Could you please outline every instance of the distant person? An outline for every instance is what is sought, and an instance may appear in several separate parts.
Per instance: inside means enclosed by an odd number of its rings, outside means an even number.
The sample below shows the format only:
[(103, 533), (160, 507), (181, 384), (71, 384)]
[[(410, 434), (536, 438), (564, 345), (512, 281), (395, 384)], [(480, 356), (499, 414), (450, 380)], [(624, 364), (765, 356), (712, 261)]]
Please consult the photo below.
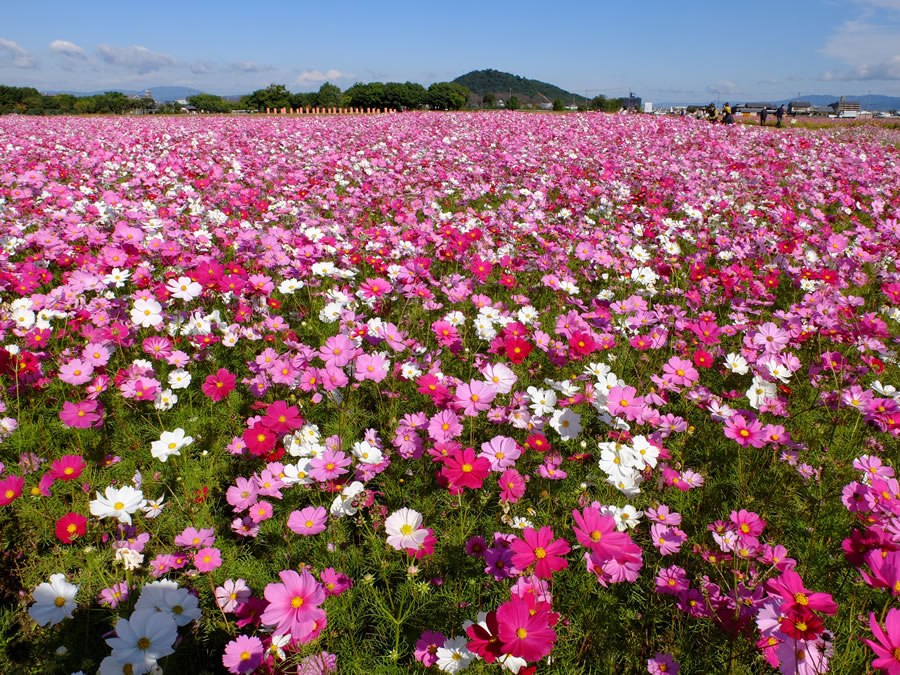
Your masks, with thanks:
[(706, 116), (709, 121), (715, 122), (717, 118), (717, 110), (715, 104), (711, 102), (706, 108)]
[(730, 104), (727, 101), (722, 108), (722, 124), (732, 124), (735, 122)]
[(777, 121), (776, 128), (781, 128), (783, 125), (783, 119), (785, 112), (784, 106), (782, 103), (778, 108), (775, 113)]
[(760, 126), (766, 126), (766, 123), (768, 112), (767, 106), (764, 106), (759, 112), (759, 120)]

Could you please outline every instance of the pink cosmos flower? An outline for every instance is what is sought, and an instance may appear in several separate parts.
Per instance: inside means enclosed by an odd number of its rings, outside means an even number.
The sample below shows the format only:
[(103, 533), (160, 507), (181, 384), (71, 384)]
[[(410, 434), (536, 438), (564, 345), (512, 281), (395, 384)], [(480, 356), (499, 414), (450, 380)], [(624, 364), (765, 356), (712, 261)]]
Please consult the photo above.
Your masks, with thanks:
[(463, 430), (462, 424), (460, 424), (458, 416), (450, 410), (445, 409), (438, 412), (429, 420), (428, 431), (430, 438), (436, 442), (443, 443), (450, 441), (460, 435)]
[(344, 467), (348, 466), (352, 461), (344, 452), (331, 450), (327, 448), (319, 457), (313, 458), (310, 462), (311, 469), (310, 476), (321, 483), (335, 478), (348, 472)]
[(748, 421), (741, 414), (736, 414), (725, 420), (724, 429), (725, 436), (734, 440), (743, 447), (750, 445), (756, 448), (762, 448), (766, 443), (766, 438), (764, 434), (762, 425), (758, 420), (752, 419)]
[(329, 596), (333, 595), (336, 596), (341, 594), (345, 591), (352, 587), (353, 583), (352, 579), (342, 573), (336, 572), (334, 568), (329, 567), (322, 570), (319, 574), (325, 594)]
[(385, 358), (378, 354), (362, 354), (356, 358), (356, 369), (354, 374), (354, 378), (359, 381), (371, 380), (375, 382), (380, 382), (385, 379), (390, 362)]
[(524, 480), (520, 473), (514, 469), (508, 469), (501, 474), (498, 484), (501, 489), (500, 499), (505, 502), (516, 503), (524, 494), (526, 490), (526, 485)]
[(381, 298), (384, 294), (388, 293), (393, 289), (389, 282), (383, 279), (377, 278), (375, 279), (368, 279), (361, 284), (359, 288), (365, 298)]
[(517, 568), (524, 570), (533, 563), (535, 567), (535, 575), (540, 578), (551, 578), (553, 572), (568, 568), (568, 562), (562, 557), (570, 551), (570, 545), (563, 539), (553, 540), (554, 534), (552, 528), (547, 525), (537, 530), (530, 528), (525, 528), (522, 539), (516, 539), (510, 546), (514, 554), (513, 562)]
[(651, 527), (651, 541), (663, 556), (677, 553), (686, 539), (686, 534), (677, 527), (671, 527), (658, 523), (654, 523)]
[(673, 356), (669, 360), (663, 367), (663, 379), (672, 384), (683, 386), (690, 386), (699, 379), (699, 375), (697, 371), (689, 361)]
[(766, 584), (768, 591), (781, 595), (785, 602), (780, 607), (780, 611), (784, 613), (790, 612), (795, 608), (806, 608), (832, 615), (837, 613), (838, 606), (833, 600), (831, 595), (827, 593), (813, 592), (805, 588), (802, 579), (799, 574), (792, 570), (786, 570), (777, 578), (768, 580)]
[(264, 500), (262, 500), (250, 505), (248, 510), (249, 516), (252, 521), (257, 524), (271, 518), (273, 514), (273, 509), (272, 504)]
[(255, 502), (258, 492), (258, 487), (255, 481), (242, 477), (237, 477), (235, 481), (235, 485), (228, 488), (226, 492), (226, 499), (236, 512), (240, 512), (246, 510), (249, 506)]
[(203, 393), (213, 400), (217, 402), (226, 398), (231, 391), (235, 388), (236, 380), (234, 375), (224, 368), (220, 368), (215, 375), (209, 375), (206, 379), (201, 387)]
[(73, 359), (59, 368), (59, 379), (69, 384), (75, 385), (79, 385), (89, 381), (93, 375), (94, 367), (90, 362), (79, 359)]
[(637, 396), (636, 388), (630, 386), (626, 387), (615, 386), (610, 389), (608, 395), (607, 407), (611, 415), (624, 415), (628, 421), (635, 421), (640, 415), (643, 410), (644, 405), (644, 401), (643, 397)]
[(316, 624), (324, 618), (324, 613), (319, 608), (325, 597), (322, 587), (305, 568), (300, 574), (290, 569), (278, 573), (282, 583), (269, 583), (263, 594), (270, 603), (260, 618), (263, 624), (275, 627), (275, 634), (290, 634), (294, 640), (305, 641), (316, 628)]
[(180, 547), (200, 549), (212, 545), (215, 540), (214, 528), (210, 528), (198, 530), (193, 527), (188, 527), (180, 534), (176, 536), (174, 541), (175, 545)]
[(481, 445), (482, 452), (478, 455), (488, 460), (490, 464), (491, 471), (500, 472), (515, 465), (516, 460), (521, 456), (521, 450), (513, 439), (505, 436), (497, 436), (486, 442)]
[(680, 667), (669, 654), (658, 653), (652, 658), (648, 659), (647, 664), (647, 670), (650, 675), (677, 675), (680, 669)]
[(252, 595), (252, 591), (247, 585), (244, 579), (240, 578), (236, 580), (229, 579), (224, 582), (222, 586), (215, 588), (216, 604), (226, 613), (231, 613), (235, 611), (238, 605), (242, 604)]
[(455, 394), (455, 399), (457, 407), (461, 408), (464, 415), (472, 417), (477, 417), (481, 411), (487, 410), (491, 407), (491, 403), (496, 396), (496, 390), (480, 381), (473, 380), (468, 384), (462, 384), (457, 387)]
[[(88, 428), (96, 422), (102, 419), (102, 407), (98, 401), (92, 400), (86, 400), (78, 403), (64, 402), (62, 411), (59, 414), (59, 418), (63, 423), (72, 428)], [(97, 414), (98, 407), (100, 412)]]
[(238, 675), (242, 675), (254, 672), (261, 663), (265, 652), (263, 645), (259, 638), (252, 636), (240, 635), (226, 645), (222, 658), (222, 662), (229, 672)]
[(438, 660), (436, 653), (439, 648), (443, 647), (446, 641), (446, 637), (441, 632), (425, 631), (415, 645), (414, 656), (416, 660), (426, 667), (430, 667), (436, 664)]
[(324, 346), (319, 349), (319, 355), (326, 367), (331, 366), (338, 368), (342, 368), (350, 362), (356, 355), (356, 349), (352, 340), (343, 334), (338, 334), (327, 339)]
[(222, 563), (220, 550), (212, 547), (207, 547), (199, 550), (194, 554), (193, 561), (195, 566), (199, 572), (208, 572), (219, 567)]
[(317, 507), (309, 506), (301, 510), (292, 512), (288, 519), (287, 525), (289, 529), (297, 534), (308, 536), (314, 535), (325, 530), (328, 517), (325, 509), (320, 506)]
[(762, 533), (766, 523), (755, 513), (742, 509), (739, 511), (731, 511), (730, 519), (736, 529), (737, 534), (741, 541), (746, 544), (750, 543), (755, 544), (758, 536)]

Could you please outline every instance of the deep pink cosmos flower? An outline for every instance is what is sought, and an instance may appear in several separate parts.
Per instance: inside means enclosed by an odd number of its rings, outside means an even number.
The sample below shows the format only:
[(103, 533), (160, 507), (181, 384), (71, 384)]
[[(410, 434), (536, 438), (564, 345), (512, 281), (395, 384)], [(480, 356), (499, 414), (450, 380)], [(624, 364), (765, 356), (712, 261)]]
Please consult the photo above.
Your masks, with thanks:
[(479, 489), (490, 472), (490, 464), (488, 460), (482, 457), (477, 457), (473, 448), (466, 448), (462, 450), (457, 450), (444, 459), (444, 466), (441, 473), (449, 482), (450, 486), (454, 488), (466, 488)]
[(86, 465), (84, 459), (79, 455), (64, 455), (59, 459), (52, 462), (49, 473), (54, 480), (59, 480), (66, 481), (78, 479), (81, 475)]
[(568, 562), (562, 557), (570, 551), (570, 545), (563, 539), (554, 540), (554, 534), (552, 528), (547, 525), (537, 530), (530, 528), (525, 528), (523, 532), (523, 538), (515, 540), (510, 547), (514, 553), (513, 562), (517, 568), (525, 570), (531, 563), (535, 565), (535, 576), (542, 578), (551, 578), (553, 572), (568, 568)]
[(900, 610), (892, 608), (888, 611), (883, 630), (874, 613), (870, 613), (869, 626), (876, 640), (862, 639), (866, 644), (873, 650), (878, 658), (872, 661), (872, 667), (886, 670), (889, 675), (900, 675)]
[(500, 499), (505, 502), (516, 503), (524, 494), (526, 490), (526, 485), (524, 480), (520, 473), (515, 469), (510, 468), (503, 472), (498, 480), (498, 484), (501, 489)]
[(762, 425), (758, 420), (752, 419), (748, 421), (741, 414), (736, 414), (725, 420), (724, 429), (725, 436), (734, 440), (743, 447), (750, 445), (757, 448), (763, 447), (766, 443), (766, 440)]
[(573, 510), (572, 515), (575, 521), (574, 530), (578, 542), (592, 550), (596, 565), (610, 559), (622, 558), (624, 554), (624, 546), (632, 541), (628, 534), (617, 532), (615, 520), (611, 515), (601, 513), (597, 508), (591, 506), (584, 508), (583, 513)]
[(79, 513), (71, 512), (56, 521), (55, 528), (55, 534), (60, 541), (65, 544), (70, 544), (78, 537), (83, 536), (86, 532), (87, 519)]
[(332, 595), (336, 596), (341, 594), (353, 586), (353, 581), (350, 577), (338, 572), (334, 568), (331, 567), (323, 569), (320, 573), (320, 577), (323, 589), (326, 595), (330, 596)]
[(782, 596), (785, 601), (780, 607), (780, 612), (787, 613), (798, 607), (805, 607), (811, 610), (820, 611), (827, 614), (833, 614), (837, 613), (838, 608), (831, 595), (827, 593), (813, 592), (805, 588), (801, 576), (792, 570), (786, 570), (777, 578), (768, 580), (766, 585), (769, 591)]
[(0, 506), (4, 506), (9, 504), (21, 495), (25, 480), (23, 476), (11, 475), (0, 480)]
[(304, 422), (296, 406), (288, 406), (285, 401), (278, 400), (268, 405), (266, 409), (266, 413), (261, 422), (275, 433), (286, 433), (302, 427)]
[(322, 621), (324, 614), (319, 607), (324, 600), (325, 594), (321, 586), (305, 568), (301, 574), (289, 569), (278, 573), (282, 583), (269, 583), (263, 594), (270, 603), (261, 616), (262, 623), (275, 627), (275, 634), (290, 634), (294, 640), (305, 641), (317, 627), (317, 623)]
[(509, 601), (500, 605), (497, 610), (498, 637), (502, 644), (503, 652), (530, 661), (538, 661), (550, 653), (556, 640), (556, 632), (550, 626), (550, 613), (544, 609), (536, 609), (534, 603), (518, 597), (512, 597)]
[(762, 532), (766, 523), (755, 513), (742, 509), (739, 511), (731, 511), (730, 519), (736, 530), (736, 533), (743, 543), (748, 544), (753, 544), (757, 543), (757, 538)]
[(226, 368), (220, 368), (215, 375), (209, 375), (206, 379), (201, 387), (203, 393), (214, 401), (220, 401), (226, 398), (231, 391), (235, 388), (236, 378)]

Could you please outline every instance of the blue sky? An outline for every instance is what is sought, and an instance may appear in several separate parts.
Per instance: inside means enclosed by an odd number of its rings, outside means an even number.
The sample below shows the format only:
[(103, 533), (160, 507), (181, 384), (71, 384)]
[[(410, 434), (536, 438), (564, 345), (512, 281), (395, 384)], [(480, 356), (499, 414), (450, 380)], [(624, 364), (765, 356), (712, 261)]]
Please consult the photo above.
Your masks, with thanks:
[(52, 90), (140, 89), (164, 85), (183, 85), (220, 94), (246, 93), (274, 82), (286, 85), (291, 91), (315, 91), (326, 79), (344, 88), (358, 81), (414, 81), (426, 85), (477, 69), (492, 68), (546, 81), (581, 94), (621, 96), (632, 90), (650, 102), (777, 99), (812, 93), (900, 95), (900, 0), (773, 0), (732, 2), (649, 0), (638, 3), (605, 0), (540, 2), (496, 0), (435, 2), (271, 1), (194, 0), (138, 2), (95, 0), (79, 3), (43, 0), (5, 3), (0, 31), (0, 83)]

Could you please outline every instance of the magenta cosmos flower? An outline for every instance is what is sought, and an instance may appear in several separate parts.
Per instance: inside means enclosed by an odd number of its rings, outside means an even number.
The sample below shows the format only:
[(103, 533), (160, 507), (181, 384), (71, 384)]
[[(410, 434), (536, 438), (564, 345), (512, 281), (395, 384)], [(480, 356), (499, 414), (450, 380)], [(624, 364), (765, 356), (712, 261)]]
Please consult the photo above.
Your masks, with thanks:
[(573, 509), (572, 514), (575, 521), (574, 530), (578, 542), (591, 549), (597, 559), (597, 563), (604, 562), (611, 559), (621, 559), (624, 555), (624, 547), (632, 541), (626, 533), (617, 532), (615, 520), (611, 515), (603, 514), (597, 509), (593, 507), (586, 507), (582, 514)]
[(550, 653), (556, 638), (556, 633), (550, 626), (550, 612), (532, 606), (527, 600), (514, 596), (511, 600), (499, 606), (496, 615), (498, 626), (498, 636), (502, 644), (504, 652), (529, 661), (538, 661)]
[(505, 502), (516, 503), (524, 494), (526, 490), (526, 485), (524, 480), (520, 473), (515, 469), (508, 469), (501, 474), (498, 484), (501, 489), (500, 499)]
[(202, 392), (214, 401), (220, 401), (227, 397), (230, 392), (235, 388), (236, 378), (226, 369), (220, 368), (215, 375), (209, 375), (201, 386)]
[(455, 394), (456, 403), (458, 407), (462, 409), (464, 416), (477, 417), (481, 411), (487, 410), (492, 406), (490, 405), (496, 396), (496, 390), (482, 382), (473, 379), (469, 384), (462, 384), (457, 387)]
[(743, 447), (750, 445), (756, 448), (761, 448), (766, 444), (766, 440), (761, 423), (755, 419), (747, 420), (741, 415), (737, 414), (725, 420), (724, 431), (725, 436), (734, 440)]
[(81, 475), (86, 465), (84, 459), (79, 455), (65, 455), (59, 459), (52, 462), (49, 473), (54, 480), (61, 480), (66, 481), (78, 479)]
[(100, 402), (93, 400), (87, 400), (78, 403), (64, 402), (62, 411), (59, 412), (59, 417), (62, 422), (69, 427), (74, 428), (88, 428), (97, 421), (101, 419), (102, 411), (101, 407), (100, 414), (96, 413)]
[(289, 569), (278, 573), (283, 583), (269, 583), (263, 593), (269, 604), (261, 617), (262, 623), (275, 627), (275, 634), (289, 634), (297, 640), (302, 640), (316, 629), (317, 623), (321, 622), (324, 614), (319, 608), (325, 597), (322, 587), (305, 568), (301, 574)]
[(877, 657), (872, 663), (873, 667), (885, 670), (891, 675), (900, 675), (900, 610), (892, 608), (888, 612), (883, 631), (874, 613), (870, 613), (870, 628), (877, 642), (867, 639), (862, 639), (875, 653)]
[(567, 568), (569, 563), (562, 557), (570, 551), (570, 545), (563, 539), (554, 540), (554, 534), (552, 528), (546, 525), (537, 530), (530, 528), (525, 528), (522, 539), (515, 540), (510, 547), (514, 554), (513, 562), (517, 568), (524, 570), (533, 563), (535, 567), (535, 575), (541, 578), (551, 578), (553, 572)]
[(441, 473), (448, 481), (452, 488), (466, 488), (479, 489), (490, 472), (490, 464), (488, 460), (482, 457), (477, 457), (473, 448), (466, 448), (462, 450), (457, 450), (444, 460), (444, 466)]

